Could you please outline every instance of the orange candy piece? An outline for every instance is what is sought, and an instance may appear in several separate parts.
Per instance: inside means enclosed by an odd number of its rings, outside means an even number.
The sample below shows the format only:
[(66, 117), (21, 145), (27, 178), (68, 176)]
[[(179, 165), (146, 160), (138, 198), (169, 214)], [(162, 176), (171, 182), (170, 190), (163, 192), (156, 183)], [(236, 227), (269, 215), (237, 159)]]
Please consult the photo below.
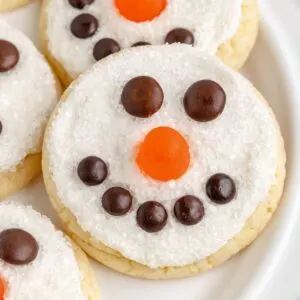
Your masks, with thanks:
[(150, 21), (161, 14), (161, 13), (165, 8), (167, 4), (167, 0), (115, 0), (115, 4), (121, 15), (127, 19), (131, 21), (137, 22), (141, 22)]
[(184, 137), (177, 131), (169, 127), (159, 127), (150, 131), (146, 136), (143, 142), (139, 146), (137, 150), (136, 161), (137, 164), (143, 173), (156, 180), (161, 181), (166, 181), (178, 179), (187, 171), (190, 163), (190, 157), (189, 146)]
[(0, 279), (0, 300), (4, 300), (4, 296), (6, 287), (6, 283), (5, 282), (1, 277)]

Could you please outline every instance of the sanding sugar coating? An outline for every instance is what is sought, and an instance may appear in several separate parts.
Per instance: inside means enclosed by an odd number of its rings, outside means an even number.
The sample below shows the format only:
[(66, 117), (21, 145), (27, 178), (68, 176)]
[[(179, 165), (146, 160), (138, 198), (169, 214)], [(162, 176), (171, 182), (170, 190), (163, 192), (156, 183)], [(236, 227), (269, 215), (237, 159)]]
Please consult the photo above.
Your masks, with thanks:
[[(274, 182), (277, 163), (278, 147), (276, 124), (270, 110), (259, 98), (251, 84), (240, 75), (227, 68), (218, 60), (192, 47), (180, 45), (129, 49), (108, 58), (97, 64), (77, 81), (70, 90), (66, 100), (60, 106), (49, 128), (46, 145), (49, 156), (49, 168), (56, 186), (58, 195), (64, 205), (70, 209), (83, 229), (91, 233), (94, 239), (122, 253), (125, 257), (151, 267), (182, 266), (201, 260), (218, 250), (239, 232), (260, 203), (266, 199), (271, 186)], [(184, 136), (190, 147), (191, 159), (190, 167), (184, 175), (176, 181), (160, 182), (152, 180), (141, 173), (135, 162), (136, 147), (150, 130), (159, 126), (168, 126), (174, 128)], [(227, 102), (223, 113), (215, 120), (205, 123), (196, 122), (187, 115), (183, 106), (183, 98), (188, 88), (195, 82), (203, 79), (213, 80), (221, 85), (227, 96)], [(140, 119), (133, 117), (126, 112), (120, 101), (121, 94), (125, 84), (131, 79), (141, 75), (151, 76), (158, 81), (164, 93), (164, 101), (160, 110), (150, 118)], [(156, 234), (144, 232), (136, 223), (136, 212), (141, 203), (152, 200), (162, 203), (167, 210), (169, 216), (166, 226)], [(91, 188), (83, 184), (77, 176), (76, 169), (81, 159), (90, 155), (95, 155), (102, 158), (109, 165), (109, 177), (100, 185)], [(133, 194), (133, 208), (126, 216), (116, 217), (106, 214), (100, 203), (102, 196), (107, 189), (115, 185), (127, 188)], [(234, 200), (225, 205), (216, 205), (211, 202), (206, 194), (205, 187), (209, 178), (216, 173), (224, 173), (232, 177), (236, 184), (237, 194)], [(185, 195), (194, 195), (202, 200), (205, 210), (205, 215), (202, 221), (193, 226), (185, 226), (174, 219), (173, 210), (175, 201)]]
[(66, 299), (79, 300), (84, 300), (86, 299), (81, 290), (81, 274), (71, 246), (66, 240), (61, 232), (57, 231), (52, 224), (47, 218), (42, 216), (29, 207), (18, 206), (13, 204), (0, 204), (0, 232), (13, 228), (19, 228), (28, 232), (35, 238), (39, 246), (39, 251), (37, 257), (32, 263), (22, 266), (11, 265), (1, 260), (0, 261), (0, 275), (8, 285), (5, 295), (5, 300), (14, 300), (18, 299), (27, 300), (53, 300), (51, 299), (60, 300)]
[[(176, 28), (185, 28), (192, 32), (194, 36), (194, 45), (200, 50), (215, 54), (220, 45), (231, 38), (237, 31), (241, 19), (241, 15), (242, 0), (169, 0), (163, 12), (157, 17), (151, 21), (136, 23), (126, 19), (120, 15), (115, 5), (115, 0), (96, 0), (82, 9), (76, 9), (70, 5), (68, 0), (48, 0), (47, 11), (47, 39), (49, 43), (49, 49), (53, 57), (61, 63), (68, 73), (75, 77), (84, 71), (95, 62), (93, 55), (93, 49), (95, 44), (100, 40), (104, 38), (110, 38), (115, 40), (121, 47), (121, 49), (127, 48), (138, 42), (147, 42), (153, 45), (161, 45), (165, 43), (165, 38), (169, 32)], [(86, 12), (96, 17), (99, 23), (99, 27), (96, 33), (91, 37), (87, 39), (78, 39), (71, 33), (70, 24), (75, 17)]]
[(26, 157), (30, 153), (40, 152), (41, 144), (41, 136), (43, 132), (44, 126), (57, 101), (56, 82), (50, 68), (42, 56), (27, 37), (15, 29), (2, 22), (0, 24), (0, 40), (10, 41), (18, 50), (20, 56), (18, 62), (15, 67), (6, 72), (0, 73), (0, 103), (1, 107), (0, 114), (0, 120), (3, 127), (0, 139), (0, 172), (10, 171)]

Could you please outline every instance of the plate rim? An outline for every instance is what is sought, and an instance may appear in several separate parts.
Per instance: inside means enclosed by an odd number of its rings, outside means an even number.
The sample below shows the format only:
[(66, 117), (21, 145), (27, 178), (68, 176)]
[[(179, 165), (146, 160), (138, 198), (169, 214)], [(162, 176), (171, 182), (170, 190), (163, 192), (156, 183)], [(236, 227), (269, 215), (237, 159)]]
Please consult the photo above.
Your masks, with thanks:
[[(288, 168), (288, 180), (285, 185), (284, 194), (285, 203), (281, 208), (280, 215), (277, 222), (277, 228), (273, 238), (268, 247), (274, 249), (266, 254), (248, 282), (239, 294), (237, 300), (247, 300), (260, 299), (259, 297), (263, 295), (275, 272), (278, 268), (290, 241), (300, 210), (300, 202), (296, 200), (300, 198), (300, 189), (296, 187), (300, 179), (300, 158), (295, 154), (300, 152), (300, 140), (295, 138), (289, 151), (293, 153), (293, 166)], [(266, 38), (272, 49), (278, 59), (278, 66), (283, 76), (284, 84), (289, 92), (289, 98), (292, 100), (291, 103), (300, 108), (297, 102), (297, 96), (300, 92), (296, 79), (299, 73), (295, 68), (292, 57), (295, 57), (289, 42), (285, 36), (284, 32), (279, 25), (277, 20), (272, 17), (266, 4), (261, 3), (262, 15), (261, 25), (267, 33)], [(290, 119), (292, 132), (292, 137), (296, 137), (295, 128), (299, 125), (300, 115), (300, 109), (295, 109), (291, 111), (292, 118)]]

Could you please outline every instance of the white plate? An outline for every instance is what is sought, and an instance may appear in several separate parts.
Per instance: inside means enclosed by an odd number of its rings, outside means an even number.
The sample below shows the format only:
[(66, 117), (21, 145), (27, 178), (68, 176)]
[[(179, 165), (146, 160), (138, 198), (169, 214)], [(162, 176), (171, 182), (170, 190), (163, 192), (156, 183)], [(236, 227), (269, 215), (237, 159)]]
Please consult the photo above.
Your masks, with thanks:
[[(99, 281), (103, 300), (153, 300), (164, 300), (168, 299), (177, 300), (258, 300), (266, 284), (270, 279), (286, 246), (300, 206), (297, 201), (299, 194), (297, 190), (297, 181), (299, 182), (300, 161), (296, 154), (300, 152), (300, 143), (295, 137), (300, 120), (299, 105), (296, 100), (296, 86), (289, 62), (287, 61), (288, 53), (281, 45), (284, 38), (276, 26), (267, 17), (264, 11), (264, 20), (257, 44), (245, 68), (245, 74), (265, 96), (269, 101), (274, 110), (282, 128), (286, 144), (288, 157), (288, 174), (284, 198), (279, 211), (271, 224), (252, 246), (242, 253), (222, 266), (206, 273), (193, 278), (173, 281), (155, 282), (130, 278), (116, 273), (98, 264), (93, 262)], [(38, 3), (35, 3), (13, 13), (0, 15), (10, 23), (25, 32), (37, 43), (38, 21), (38, 15), (39, 7)], [(41, 178), (29, 187), (13, 197), (16, 201), (31, 205), (36, 209), (58, 221), (53, 210), (50, 205), (44, 190)]]

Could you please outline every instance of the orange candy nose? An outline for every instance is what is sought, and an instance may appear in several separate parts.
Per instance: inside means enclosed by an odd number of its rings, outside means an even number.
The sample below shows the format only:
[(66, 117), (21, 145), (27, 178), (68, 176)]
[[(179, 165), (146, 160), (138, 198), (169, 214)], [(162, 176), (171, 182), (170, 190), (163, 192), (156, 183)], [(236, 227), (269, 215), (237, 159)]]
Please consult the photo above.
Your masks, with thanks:
[(4, 280), (0, 277), (0, 300), (4, 300), (4, 296), (6, 287), (6, 284)]
[(143, 142), (139, 146), (137, 150), (136, 162), (140, 169), (147, 175), (155, 180), (164, 181), (174, 180), (180, 178), (188, 169), (190, 161), (190, 153), (188, 144), (183, 136), (175, 130), (169, 127), (159, 127), (150, 131), (146, 136)]
[(127, 19), (131, 21), (137, 22), (141, 22), (150, 21), (161, 14), (161, 13), (165, 8), (167, 4), (167, 0), (115, 0), (115, 4), (121, 15)]

